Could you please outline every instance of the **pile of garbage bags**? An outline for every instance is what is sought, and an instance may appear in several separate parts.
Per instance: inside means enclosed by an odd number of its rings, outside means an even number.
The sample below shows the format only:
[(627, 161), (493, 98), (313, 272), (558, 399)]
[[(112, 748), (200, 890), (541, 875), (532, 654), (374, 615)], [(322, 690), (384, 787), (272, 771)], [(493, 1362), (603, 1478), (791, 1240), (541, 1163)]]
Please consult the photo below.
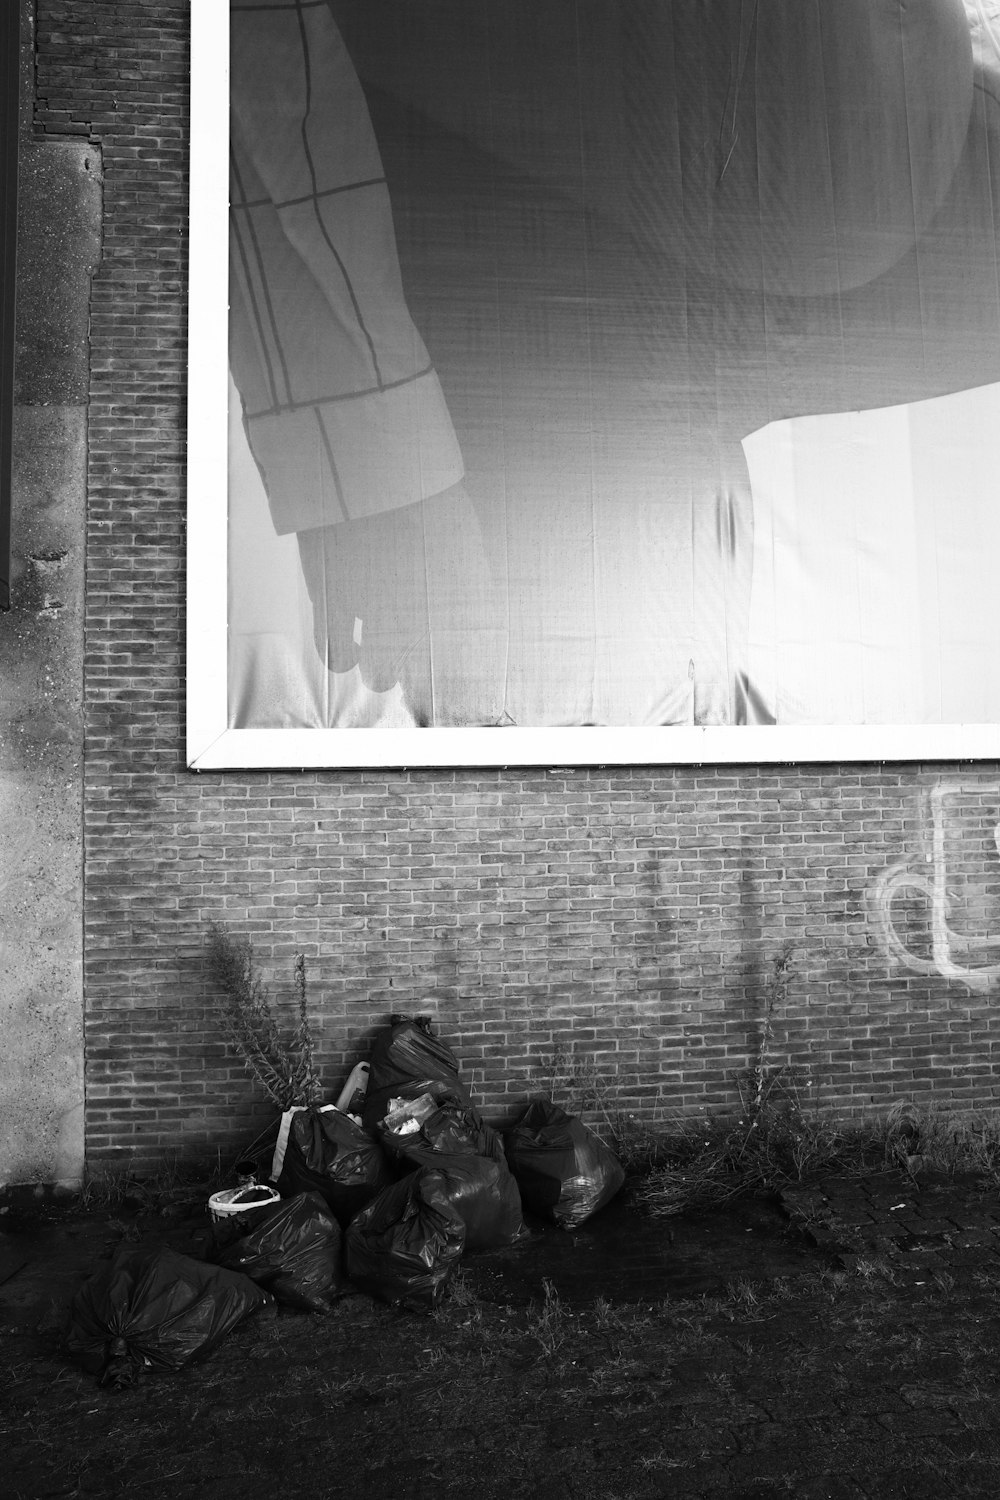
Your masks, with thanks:
[(123, 1246), (109, 1264), (84, 1284), (72, 1304), (67, 1349), (102, 1380), (127, 1381), (146, 1368), (173, 1369), (208, 1355), (245, 1316), (274, 1303), (326, 1315), (349, 1286), (411, 1311), (431, 1311), (464, 1253), (514, 1246), (526, 1236), (523, 1209), (567, 1229), (576, 1229), (611, 1200), (624, 1183), (624, 1171), (612, 1152), (579, 1120), (548, 1101), (535, 1100), (504, 1136), (483, 1120), (460, 1077), (457, 1059), (424, 1017), (395, 1016), (374, 1044), (369, 1063), (355, 1068), (336, 1105), (295, 1108), (281, 1117), (269, 1177), (281, 1198), (213, 1223), (202, 1260), (160, 1247), (152, 1251)]

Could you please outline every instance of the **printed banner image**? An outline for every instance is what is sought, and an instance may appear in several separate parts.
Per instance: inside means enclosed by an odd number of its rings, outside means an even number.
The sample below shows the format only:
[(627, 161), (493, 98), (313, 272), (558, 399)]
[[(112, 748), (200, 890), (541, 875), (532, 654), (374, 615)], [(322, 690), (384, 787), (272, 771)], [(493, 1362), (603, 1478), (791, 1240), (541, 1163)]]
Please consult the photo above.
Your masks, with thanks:
[(230, 9), (230, 214), (228, 542), (228, 724), (232, 730), (1000, 724), (1000, 618), (992, 588), (1000, 563), (1000, 0), (242, 0)]

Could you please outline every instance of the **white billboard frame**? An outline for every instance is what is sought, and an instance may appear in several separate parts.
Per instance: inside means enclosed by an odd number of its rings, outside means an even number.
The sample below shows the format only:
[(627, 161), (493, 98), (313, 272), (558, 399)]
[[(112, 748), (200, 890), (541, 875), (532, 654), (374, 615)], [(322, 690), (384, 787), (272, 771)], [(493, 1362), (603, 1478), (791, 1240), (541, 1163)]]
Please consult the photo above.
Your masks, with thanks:
[(792, 725), (618, 727), (318, 728), (240, 729), (229, 727), (227, 704), (228, 593), (227, 554), (228, 260), (228, 0), (201, 0), (191, 8), (191, 81), (189, 324), (187, 454), (187, 765), (192, 770), (307, 768), (532, 767), (987, 760), (1000, 759), (1000, 724)]

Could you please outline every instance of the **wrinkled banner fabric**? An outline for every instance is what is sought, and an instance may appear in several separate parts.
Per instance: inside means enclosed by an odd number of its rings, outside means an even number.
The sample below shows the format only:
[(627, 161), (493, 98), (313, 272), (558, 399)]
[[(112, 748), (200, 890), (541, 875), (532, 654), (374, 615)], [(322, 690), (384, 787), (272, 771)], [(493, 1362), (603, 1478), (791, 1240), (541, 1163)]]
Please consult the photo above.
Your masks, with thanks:
[(229, 722), (234, 727), (1000, 723), (1000, 618), (993, 586), (1000, 558), (1000, 301), (997, 248), (1000, 171), (1000, 4), (994, 0), (344, 0), (241, 0), (231, 6), (231, 172)]

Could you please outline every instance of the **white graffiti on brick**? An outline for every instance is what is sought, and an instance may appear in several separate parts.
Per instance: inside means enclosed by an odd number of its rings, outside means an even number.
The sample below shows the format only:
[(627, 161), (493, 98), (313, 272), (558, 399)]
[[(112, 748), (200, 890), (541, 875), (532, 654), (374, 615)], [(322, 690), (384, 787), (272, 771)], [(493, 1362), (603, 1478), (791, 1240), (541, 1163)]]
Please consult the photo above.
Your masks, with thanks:
[[(956, 893), (949, 881), (946, 827), (949, 811), (949, 799), (972, 797), (981, 802), (1000, 802), (1000, 784), (970, 783), (939, 783), (925, 796), (922, 871), (914, 869), (913, 855), (894, 863), (877, 880), (872, 890), (873, 916), (885, 950), (892, 959), (913, 972), (934, 974), (963, 984), (976, 993), (986, 993), (1000, 977), (1000, 962), (975, 964), (975, 956), (991, 949), (1000, 953), (1000, 933), (959, 932), (950, 923)], [(901, 938), (896, 928), (894, 905), (902, 896), (920, 896), (926, 901), (930, 956), (914, 953)], [(1000, 821), (991, 820), (991, 852), (1000, 856)]]

